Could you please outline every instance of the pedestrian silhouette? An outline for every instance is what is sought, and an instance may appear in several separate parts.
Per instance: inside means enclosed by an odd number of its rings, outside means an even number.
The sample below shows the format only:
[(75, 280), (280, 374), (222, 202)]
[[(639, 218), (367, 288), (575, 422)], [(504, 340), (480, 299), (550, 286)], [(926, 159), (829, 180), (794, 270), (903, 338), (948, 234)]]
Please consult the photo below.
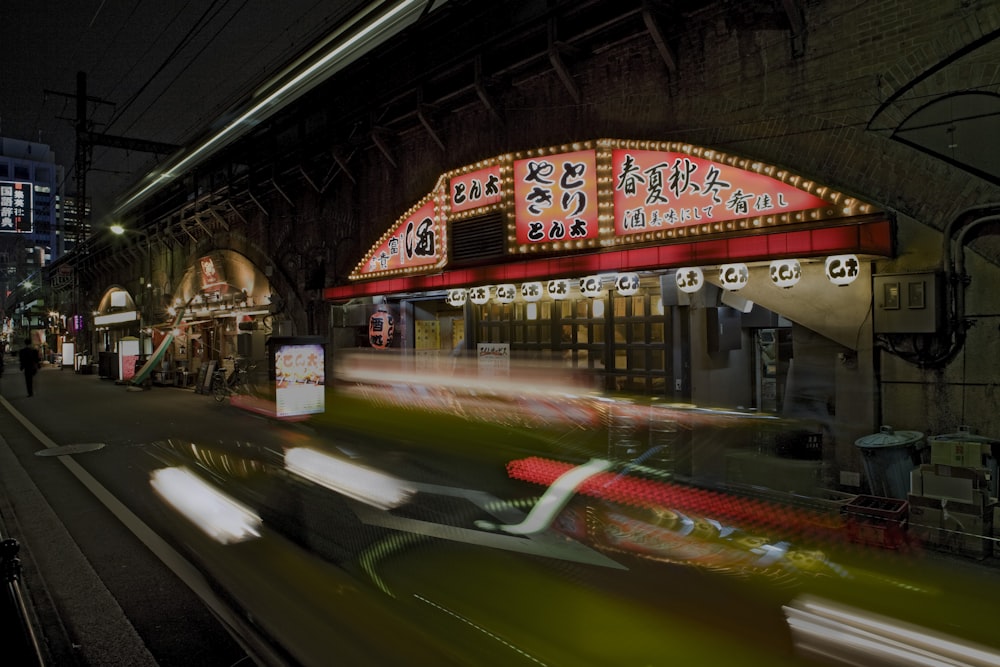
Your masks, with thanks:
[(33, 383), (34, 377), (40, 366), (40, 357), (38, 351), (32, 347), (30, 338), (25, 338), (25, 345), (19, 352), (19, 358), (20, 368), (23, 372), (25, 379), (27, 394), (29, 397), (33, 396)]

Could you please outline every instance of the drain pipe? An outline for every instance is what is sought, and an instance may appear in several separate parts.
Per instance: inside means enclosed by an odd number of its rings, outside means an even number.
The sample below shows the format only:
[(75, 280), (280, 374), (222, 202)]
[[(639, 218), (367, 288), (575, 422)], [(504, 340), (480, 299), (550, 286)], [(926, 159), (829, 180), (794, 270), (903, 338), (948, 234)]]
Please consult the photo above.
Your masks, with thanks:
[(964, 345), (966, 331), (969, 325), (965, 321), (965, 289), (971, 281), (965, 270), (965, 246), (969, 233), (974, 229), (984, 224), (1000, 221), (1000, 203), (995, 202), (971, 207), (964, 210), (947, 224), (944, 231), (942, 254), (945, 284), (946, 310), (946, 317), (944, 337), (947, 342), (947, 349), (933, 357), (919, 361), (921, 367), (936, 366), (949, 362)]

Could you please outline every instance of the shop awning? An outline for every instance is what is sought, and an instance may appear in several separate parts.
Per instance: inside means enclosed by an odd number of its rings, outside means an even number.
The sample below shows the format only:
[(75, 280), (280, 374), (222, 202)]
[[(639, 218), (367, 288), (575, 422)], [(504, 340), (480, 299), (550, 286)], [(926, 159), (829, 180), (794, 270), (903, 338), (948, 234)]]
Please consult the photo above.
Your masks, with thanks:
[(402, 276), (331, 287), (324, 290), (324, 299), (331, 301), (343, 301), (359, 297), (398, 293), (440, 290), (486, 283), (500, 283), (574, 276), (605, 272), (654, 270), (686, 266), (706, 266), (730, 262), (750, 262), (792, 257), (805, 259), (852, 252), (863, 257), (891, 257), (893, 252), (892, 222), (885, 218), (875, 220), (842, 225), (754, 235), (706, 239), (687, 243), (677, 243), (527, 260), (476, 267), (448, 270), (429, 275)]

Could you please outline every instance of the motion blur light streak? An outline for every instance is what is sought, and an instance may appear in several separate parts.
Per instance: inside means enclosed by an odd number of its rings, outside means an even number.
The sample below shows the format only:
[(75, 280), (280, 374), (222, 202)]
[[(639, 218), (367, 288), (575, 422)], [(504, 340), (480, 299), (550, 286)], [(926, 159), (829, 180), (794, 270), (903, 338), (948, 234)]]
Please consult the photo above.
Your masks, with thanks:
[(950, 667), (986, 667), (1000, 664), (1000, 654), (981, 647), (936, 634), (927, 629), (909, 625), (887, 618), (808, 597), (784, 607), (788, 624), (794, 635), (798, 649), (847, 665), (910, 665)]
[[(496, 528), (512, 534), (532, 534), (545, 530), (559, 513), (570, 501), (576, 489), (587, 480), (597, 474), (608, 470), (613, 464), (607, 460), (594, 459), (586, 464), (574, 468), (560, 475), (543, 494), (540, 500), (521, 523), (514, 525), (501, 525)], [(486, 527), (485, 522), (477, 523), (480, 527)]]
[(222, 544), (227, 544), (260, 537), (261, 518), (243, 505), (223, 494), (184, 467), (155, 470), (151, 475), (151, 486), (164, 500), (201, 529), (205, 533)]
[(371, 469), (307, 448), (293, 448), (285, 451), (285, 466), (288, 471), (320, 485), (349, 497), (382, 509), (391, 509), (408, 501), (415, 491), (411, 486), (406, 485), (403, 481), (376, 470)]

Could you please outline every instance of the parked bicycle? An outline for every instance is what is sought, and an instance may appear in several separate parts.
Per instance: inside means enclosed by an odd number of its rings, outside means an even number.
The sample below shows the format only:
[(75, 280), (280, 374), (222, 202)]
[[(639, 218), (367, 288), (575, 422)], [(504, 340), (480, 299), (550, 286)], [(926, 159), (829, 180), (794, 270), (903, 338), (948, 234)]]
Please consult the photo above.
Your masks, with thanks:
[(236, 359), (234, 370), (227, 376), (225, 367), (216, 369), (213, 375), (212, 386), (212, 392), (217, 402), (221, 402), (233, 395), (253, 395), (253, 385), (251, 374), (256, 368), (256, 363), (249, 360)]

